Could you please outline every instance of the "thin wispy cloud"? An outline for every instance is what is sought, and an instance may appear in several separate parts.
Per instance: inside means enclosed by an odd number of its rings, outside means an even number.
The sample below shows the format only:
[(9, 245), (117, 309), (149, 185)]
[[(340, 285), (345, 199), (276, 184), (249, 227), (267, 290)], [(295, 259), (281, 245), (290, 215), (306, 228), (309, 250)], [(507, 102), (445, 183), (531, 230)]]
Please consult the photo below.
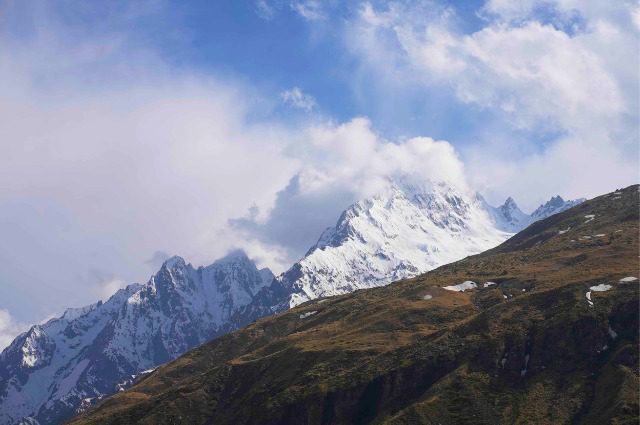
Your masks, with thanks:
[(281, 99), (288, 105), (293, 107), (307, 111), (313, 110), (316, 106), (316, 101), (314, 97), (308, 94), (304, 93), (301, 89), (297, 87), (292, 88), (281, 92), (280, 95)]

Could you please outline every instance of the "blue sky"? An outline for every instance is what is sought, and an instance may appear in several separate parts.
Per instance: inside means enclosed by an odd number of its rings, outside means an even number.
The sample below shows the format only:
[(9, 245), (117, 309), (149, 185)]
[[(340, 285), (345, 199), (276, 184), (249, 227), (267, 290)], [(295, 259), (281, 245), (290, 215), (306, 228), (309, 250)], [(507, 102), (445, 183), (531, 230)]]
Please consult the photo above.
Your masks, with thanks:
[(197, 265), (206, 264), (233, 248), (243, 248), (260, 263), (280, 271), (302, 254), (349, 203), (375, 192), (389, 178), (439, 179), (483, 194), (495, 205), (511, 195), (528, 212), (551, 196), (591, 197), (638, 181), (638, 47), (640, 8), (632, 1), (526, 0), (351, 2), (300, 0), (210, 1), (9, 1), (0, 2), (0, 180), (0, 294), (0, 345), (28, 323), (37, 322), (68, 307), (90, 303), (133, 281), (146, 281), (167, 255), (178, 254)]

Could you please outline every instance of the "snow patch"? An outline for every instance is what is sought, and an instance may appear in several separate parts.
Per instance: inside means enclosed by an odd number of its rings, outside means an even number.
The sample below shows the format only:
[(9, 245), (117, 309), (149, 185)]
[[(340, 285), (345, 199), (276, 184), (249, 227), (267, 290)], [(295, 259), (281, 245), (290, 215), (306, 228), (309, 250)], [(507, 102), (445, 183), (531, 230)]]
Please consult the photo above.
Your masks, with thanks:
[(300, 320), (301, 319), (304, 319), (313, 315), (317, 313), (317, 311), (309, 311), (311, 312), (306, 312), (302, 314), (299, 315)]
[(633, 282), (638, 280), (638, 277), (628, 276), (630, 277), (626, 277), (619, 280), (619, 283), (624, 283)]
[(591, 291), (600, 292), (608, 291), (608, 290), (612, 289), (612, 286), (607, 284), (598, 284), (600, 285), (592, 286), (590, 288)]
[(485, 282), (483, 285), (484, 289), (485, 288), (492, 286), (497, 284), (494, 282)]
[(430, 300), (434, 297), (433, 296), (428, 294), (424, 296), (423, 299), (426, 300)]
[(612, 329), (610, 325), (608, 327), (608, 333), (610, 337), (614, 340), (617, 338), (618, 334)]
[(464, 292), (464, 291), (477, 288), (477, 284), (475, 282), (471, 281), (466, 281), (460, 284), (443, 287), (443, 289), (456, 292)]
[(596, 218), (595, 214), (588, 214), (590, 215), (585, 215), (584, 218), (588, 219), (583, 223), (588, 223), (593, 220), (594, 220), (595, 216)]
[(567, 228), (563, 230), (559, 230), (558, 233), (560, 235), (567, 233), (571, 228), (570, 226), (568, 227)]

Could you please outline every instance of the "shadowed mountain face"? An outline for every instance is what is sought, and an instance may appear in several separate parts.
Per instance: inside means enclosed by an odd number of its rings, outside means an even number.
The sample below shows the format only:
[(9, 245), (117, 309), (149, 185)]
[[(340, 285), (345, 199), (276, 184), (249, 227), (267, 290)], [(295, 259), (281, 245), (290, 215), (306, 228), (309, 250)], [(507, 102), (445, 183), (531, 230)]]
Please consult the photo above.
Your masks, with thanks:
[(129, 390), (113, 396), (89, 412), (73, 420), (73, 424), (185, 423), (245, 424), (438, 423), (442, 424), (523, 423), (636, 423), (638, 414), (638, 212), (639, 208), (638, 185), (588, 201), (536, 223), (494, 249), (393, 285), (308, 302), (208, 343), (149, 374)]

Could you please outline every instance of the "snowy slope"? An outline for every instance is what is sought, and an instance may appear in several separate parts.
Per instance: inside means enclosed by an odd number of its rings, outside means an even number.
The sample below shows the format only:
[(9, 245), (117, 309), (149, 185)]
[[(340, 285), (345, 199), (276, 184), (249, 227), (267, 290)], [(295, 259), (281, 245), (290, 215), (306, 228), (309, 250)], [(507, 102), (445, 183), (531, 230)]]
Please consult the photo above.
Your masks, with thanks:
[(445, 264), (485, 250), (497, 245), (509, 237), (510, 233), (498, 229), (480, 201), (474, 196), (441, 183), (425, 187), (395, 185), (379, 195), (353, 204), (340, 217), (335, 227), (325, 230), (318, 242), (301, 261), (279, 278), (284, 287), (290, 288), (289, 306), (294, 306), (311, 299), (347, 293), (355, 290), (383, 285), (402, 278), (411, 277)]
[(144, 285), (135, 284), (119, 291), (104, 303), (100, 302), (84, 308), (67, 310), (63, 316), (35, 326), (15, 339), (0, 355), (0, 424), (17, 423), (21, 418), (31, 416), (42, 424), (59, 423), (103, 396), (117, 391), (122, 385), (132, 381), (132, 376), (175, 358), (189, 349), (228, 331), (230, 318), (237, 309), (249, 303), (257, 292), (273, 280), (273, 274), (266, 269), (258, 270), (242, 251), (231, 254), (207, 267), (196, 269), (177, 256), (166, 261), (158, 272)]
[(494, 247), (533, 222), (562, 211), (583, 201), (565, 201), (556, 196), (531, 215), (522, 212), (512, 198), (508, 198), (502, 206), (492, 207), (478, 194), (455, 188), (442, 182), (426, 184), (420, 186), (396, 182), (376, 196), (355, 203), (342, 213), (336, 225), (325, 230), (304, 257), (276, 279), (272, 285), (262, 290), (251, 304), (239, 311), (236, 321), (247, 323), (260, 317), (290, 308), (311, 299), (348, 293), (360, 289), (385, 285), (399, 279), (416, 276), (439, 266)]

